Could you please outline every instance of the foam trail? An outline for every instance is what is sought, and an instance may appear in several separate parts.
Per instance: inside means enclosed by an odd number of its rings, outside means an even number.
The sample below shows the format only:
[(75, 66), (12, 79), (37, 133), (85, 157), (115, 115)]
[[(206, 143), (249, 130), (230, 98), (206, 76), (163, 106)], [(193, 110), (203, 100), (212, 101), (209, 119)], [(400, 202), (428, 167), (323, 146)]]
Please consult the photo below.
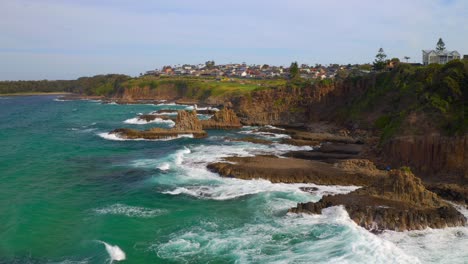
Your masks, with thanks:
[(182, 138), (193, 138), (193, 134), (182, 134), (176, 136), (178, 137), (169, 137), (161, 139), (145, 139), (141, 138), (135, 139), (127, 139), (119, 137), (117, 134), (113, 133), (99, 133), (98, 136), (107, 140), (118, 141), (167, 141)]
[(97, 240), (96, 241), (100, 243), (101, 243), (105, 246), (107, 253), (108, 253), (112, 263), (112, 261), (121, 261), (126, 259), (126, 255), (124, 251), (119, 247), (116, 245), (111, 245), (103, 241)]
[(125, 204), (115, 204), (110, 206), (102, 208), (96, 209), (95, 208), (94, 212), (101, 215), (121, 215), (129, 217), (148, 218), (153, 218), (165, 213), (165, 211), (160, 209), (154, 209), (142, 207), (123, 205)]

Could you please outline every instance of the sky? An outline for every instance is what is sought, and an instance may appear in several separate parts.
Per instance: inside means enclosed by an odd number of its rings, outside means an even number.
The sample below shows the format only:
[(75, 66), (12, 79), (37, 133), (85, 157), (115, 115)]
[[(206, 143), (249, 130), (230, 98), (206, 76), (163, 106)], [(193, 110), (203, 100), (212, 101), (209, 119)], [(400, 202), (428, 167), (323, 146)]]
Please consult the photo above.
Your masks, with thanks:
[(83, 76), (112, 73), (121, 73), (135, 76), (139, 73), (169, 65), (203, 63), (208, 60), (213, 60), (218, 64), (235, 62), (253, 64), (288, 65), (293, 61), (314, 65), (335, 63), (348, 64), (372, 62), (379, 48), (383, 48), (389, 58), (409, 56), (411, 62), (422, 62), (422, 49), (434, 49), (439, 37), (443, 38), (448, 50), (457, 50), (462, 54), (468, 54), (468, 0), (240, 0), (232, 1), (218, 0), (137, 0), (0, 0), (0, 80), (40, 80), (73, 79)]

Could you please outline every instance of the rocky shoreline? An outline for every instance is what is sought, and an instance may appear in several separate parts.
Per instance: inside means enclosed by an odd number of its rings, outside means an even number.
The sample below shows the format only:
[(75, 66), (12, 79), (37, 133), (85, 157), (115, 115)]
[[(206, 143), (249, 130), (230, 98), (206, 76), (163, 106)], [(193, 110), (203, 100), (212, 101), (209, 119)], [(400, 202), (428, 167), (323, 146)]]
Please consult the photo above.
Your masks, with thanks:
[(466, 224), (466, 218), (452, 206), (445, 202), (434, 193), (427, 190), (423, 185), (420, 179), (414, 176), (410, 171), (403, 169), (389, 171), (387, 176), (369, 186), (359, 189), (348, 194), (343, 194), (331, 196), (324, 196), (319, 202), (302, 203), (298, 204), (297, 207), (290, 209), (290, 212), (297, 213), (307, 213), (320, 214), (323, 209), (328, 207), (341, 205), (345, 207), (351, 219), (359, 225), (373, 232), (380, 232), (384, 230), (406, 231), (409, 230), (419, 230), (427, 228), (441, 228), (458, 226), (462, 226)]
[[(396, 163), (386, 164), (387, 158), (376, 150), (377, 141), (372, 134), (361, 130), (352, 131), (324, 123), (317, 122), (302, 126), (285, 126), (278, 128), (265, 126), (254, 130), (254, 136), (226, 139), (233, 141), (241, 141), (267, 145), (278, 143), (299, 146), (313, 146), (311, 151), (292, 151), (280, 156), (228, 157), (221, 161), (209, 164), (208, 169), (225, 177), (232, 177), (247, 180), (261, 178), (276, 183), (311, 183), (325, 185), (344, 185), (363, 186), (362, 188), (348, 194), (322, 197), (317, 203), (302, 203), (289, 210), (293, 213), (305, 213), (320, 214), (323, 208), (342, 205), (357, 224), (371, 231), (393, 230), (400, 231), (466, 225), (466, 218), (451, 205), (442, 200), (441, 197), (461, 203), (467, 203), (467, 189), (465, 185), (451, 182), (424, 182), (409, 171), (401, 170), (387, 171), (390, 166), (395, 167)], [(246, 122), (243, 110), (224, 107), (219, 111), (206, 110), (196, 111), (178, 111), (174, 127), (170, 129), (154, 128), (144, 131), (122, 128), (109, 132), (123, 139), (165, 139), (188, 135), (198, 138), (206, 137), (208, 133), (204, 130), (219, 129), (239, 129), (244, 124), (252, 124), (256, 122)], [(138, 117), (148, 122), (159, 118), (164, 120), (175, 119), (167, 115), (169, 111), (161, 111)], [(279, 141), (268, 140), (263, 137), (256, 137), (255, 133), (267, 136), (283, 135)], [(200, 113), (213, 115), (209, 120), (199, 120), (196, 115)], [(267, 124), (270, 117), (262, 118), (262, 122)], [(395, 146), (391, 151), (396, 152)], [(401, 153), (406, 155), (409, 151)]]
[[(312, 133), (304, 131), (278, 129), (274, 128), (263, 128), (256, 131), (266, 133), (280, 133), (291, 136), (280, 143), (294, 143), (301, 146), (315, 146), (313, 150), (307, 151), (294, 151), (287, 153), (282, 156), (228, 157), (222, 161), (209, 164), (208, 169), (219, 174), (224, 177), (232, 177), (246, 180), (262, 178), (275, 183), (312, 183), (322, 185), (351, 185), (364, 187), (350, 193), (324, 197), (316, 203), (301, 203), (288, 211), (292, 213), (298, 213), (321, 214), (322, 209), (333, 206), (344, 206), (353, 221), (372, 232), (378, 233), (384, 230), (404, 231), (409, 230), (419, 230), (427, 228), (442, 228), (466, 225), (466, 218), (451, 205), (425, 187), (421, 179), (417, 177), (407, 168), (387, 171), (376, 167), (373, 162), (365, 158), (369, 156), (370, 148), (362, 139), (357, 139), (349, 136), (329, 133)], [(459, 202), (466, 202), (464, 189), (454, 186), (438, 185), (430, 187), (440, 193), (445, 193), (445, 197), (450, 196)], [(258, 140), (247, 137), (245, 141), (260, 144), (272, 144), (272, 141)]]

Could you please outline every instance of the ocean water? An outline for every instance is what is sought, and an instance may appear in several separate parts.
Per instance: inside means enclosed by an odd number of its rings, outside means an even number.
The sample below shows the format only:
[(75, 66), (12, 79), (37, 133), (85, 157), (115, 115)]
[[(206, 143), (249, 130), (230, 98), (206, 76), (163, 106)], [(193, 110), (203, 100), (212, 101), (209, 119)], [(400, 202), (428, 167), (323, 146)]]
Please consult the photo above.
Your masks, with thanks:
[[(322, 186), (314, 193), (306, 193), (300, 190), (305, 184), (273, 184), (264, 180), (247, 181), (223, 178), (206, 170), (206, 164), (229, 155), (249, 156), (261, 153), (277, 155), (298, 147), (278, 144), (268, 146), (246, 143), (225, 141), (225, 137), (238, 137), (255, 134), (250, 127), (239, 131), (210, 131), (207, 139), (194, 139), (189, 136), (165, 141), (126, 141), (110, 136), (106, 133), (120, 127), (141, 128), (173, 126), (172, 122), (137, 122), (135, 116), (161, 109), (183, 109), (187, 106), (165, 105), (125, 105), (105, 104), (95, 101), (60, 101), (54, 96), (32, 96), (28, 97), (0, 97), (0, 263), (280, 263), (468, 263), (468, 228), (464, 227), (401, 233), (389, 232), (376, 236), (355, 225), (342, 207), (335, 207), (325, 210), (323, 215), (302, 215), (288, 214), (287, 210), (298, 202), (319, 200), (324, 193), (347, 193), (358, 187)], [(277, 140), (283, 136), (279, 135), (271, 139)], [(271, 135), (256, 134), (263, 138)]]

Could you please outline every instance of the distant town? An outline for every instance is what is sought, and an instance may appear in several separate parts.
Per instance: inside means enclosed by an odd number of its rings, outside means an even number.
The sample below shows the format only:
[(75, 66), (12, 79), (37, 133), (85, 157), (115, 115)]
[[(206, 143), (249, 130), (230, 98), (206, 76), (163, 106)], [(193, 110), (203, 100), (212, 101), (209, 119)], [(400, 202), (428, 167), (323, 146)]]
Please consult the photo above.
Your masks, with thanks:
[[(170, 76), (187, 76), (208, 77), (208, 76), (220, 78), (254, 78), (258, 79), (279, 78), (287, 78), (290, 74), (290, 67), (277, 66), (273, 66), (265, 64), (261, 65), (247, 65), (246, 63), (230, 64), (216, 65), (214, 61), (208, 61), (204, 64), (192, 65), (187, 64), (171, 66), (165, 66), (161, 69), (148, 71), (141, 75)], [(299, 77), (306, 79), (323, 79), (327, 78), (332, 79), (341, 74), (346, 74), (350, 72), (354, 72), (358, 74), (362, 74), (369, 73), (372, 69), (372, 64), (358, 65), (342, 65), (334, 64), (326, 66), (320, 65), (310, 66), (306, 64), (298, 65)]]
[[(346, 77), (350, 75), (364, 75), (373, 71), (392, 70), (398, 63), (407, 63), (415, 66), (419, 66), (431, 64), (444, 64), (450, 61), (463, 58), (458, 51), (449, 51), (445, 49), (445, 44), (442, 39), (439, 39), (435, 50), (422, 50), (422, 63), (408, 63), (409, 57), (405, 56), (402, 62), (398, 58), (388, 59), (383, 49), (380, 48), (373, 63), (361, 64), (352, 64), (343, 65), (335, 64), (325, 65), (317, 64), (313, 65), (292, 63), (290, 67), (267, 65), (269, 64), (255, 65), (249, 65), (245, 63), (233, 63), (216, 65), (215, 61), (208, 61), (203, 64), (193, 65), (189, 64), (165, 66), (160, 69), (151, 70), (140, 74), (142, 76), (182, 76), (205, 77), (214, 77), (219, 79), (228, 78), (242, 78), (263, 79), (286, 78), (291, 77), (291, 67), (295, 67), (295, 75), (304, 79), (333, 79), (337, 77)], [(468, 59), (468, 55), (464, 55), (463, 59)]]

